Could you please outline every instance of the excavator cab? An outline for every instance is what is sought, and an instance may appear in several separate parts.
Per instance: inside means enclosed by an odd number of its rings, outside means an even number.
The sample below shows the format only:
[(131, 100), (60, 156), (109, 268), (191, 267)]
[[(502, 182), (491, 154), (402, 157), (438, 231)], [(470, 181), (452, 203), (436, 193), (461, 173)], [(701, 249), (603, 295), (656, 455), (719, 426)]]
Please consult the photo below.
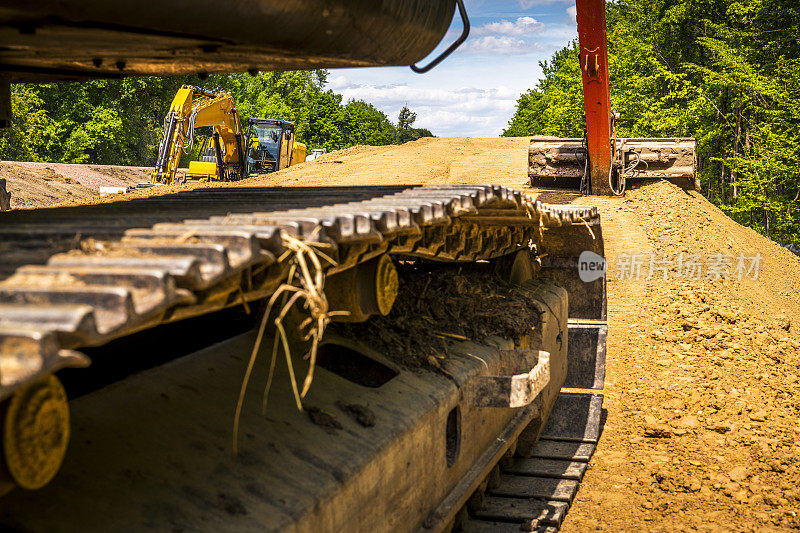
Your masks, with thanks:
[(271, 119), (249, 118), (246, 141), (247, 151), (247, 176), (269, 173), (283, 169), (293, 164), (295, 145), (301, 145), (295, 142), (294, 124), (281, 119)]

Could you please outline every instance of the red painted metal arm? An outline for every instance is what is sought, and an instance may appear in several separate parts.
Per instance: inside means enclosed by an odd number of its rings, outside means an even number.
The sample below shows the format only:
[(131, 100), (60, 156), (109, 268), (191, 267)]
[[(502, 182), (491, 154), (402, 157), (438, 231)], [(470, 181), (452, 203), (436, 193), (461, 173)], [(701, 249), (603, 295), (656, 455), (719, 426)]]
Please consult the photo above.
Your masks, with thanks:
[(610, 195), (609, 176), (612, 161), (611, 154), (611, 112), (605, 10), (605, 0), (576, 0), (576, 7), (586, 120), (591, 190), (593, 194)]

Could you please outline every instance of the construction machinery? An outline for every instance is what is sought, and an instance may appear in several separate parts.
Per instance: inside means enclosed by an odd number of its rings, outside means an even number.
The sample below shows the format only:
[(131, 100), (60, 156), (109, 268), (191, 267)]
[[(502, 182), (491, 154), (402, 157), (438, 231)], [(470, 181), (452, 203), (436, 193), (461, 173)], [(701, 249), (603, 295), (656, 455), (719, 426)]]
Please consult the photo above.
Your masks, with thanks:
[(246, 177), (245, 147), (239, 114), (232, 96), (226, 91), (214, 91), (184, 84), (177, 92), (172, 102), (164, 123), (164, 136), (159, 146), (157, 161), (152, 176), (152, 183), (170, 184), (175, 182), (182, 153), (190, 154), (194, 145), (195, 127), (213, 127), (210, 141), (203, 146), (201, 161), (191, 161), (188, 174), (212, 180), (233, 181)]
[(279, 119), (249, 118), (246, 140), (247, 152), (246, 156), (248, 176), (273, 172), (305, 161), (307, 150), (305, 144), (297, 142), (295, 138), (295, 127), (293, 123)]
[(227, 91), (211, 90), (185, 84), (178, 91), (172, 102), (164, 123), (164, 136), (160, 142), (156, 167), (152, 174), (152, 183), (170, 184), (176, 181), (177, 173), (182, 154), (190, 154), (194, 145), (196, 127), (212, 127), (212, 132), (201, 145), (199, 161), (190, 161), (185, 179), (208, 181), (235, 181), (249, 176), (277, 171), (305, 160), (306, 145), (295, 141), (293, 123), (278, 119), (249, 118), (246, 135), (242, 133), (240, 117), (233, 98)]
[[(150, 529), (264, 531), (554, 531), (563, 520), (600, 436), (606, 329), (605, 279), (602, 268), (586, 283), (580, 278), (584, 251), (603, 259), (603, 237), (596, 207), (544, 205), (525, 192), (489, 185), (268, 188), (232, 184), (112, 203), (0, 213), (0, 397), (3, 415), (0, 477), (9, 493), (0, 500), (0, 524), (27, 531)], [(237, 3), (236, 19), (221, 16), (218, 3), (201, 0), (184, 9), (170, 0), (158, 3), (80, 1), (19, 3), (0, 0), (4, 43), (0, 55), (6, 81), (54, 81), (130, 75), (223, 72), (237, 70), (414, 64), (430, 53), (445, 34), (457, 5), (467, 37), (469, 25), (461, 0), (319, 1), (249, 0)], [(234, 142), (219, 172), (241, 177), (245, 164), (238, 130), (232, 126)], [(166, 165), (160, 179), (175, 179)]]
[(620, 114), (613, 110), (610, 97), (605, 11), (605, 0), (577, 0), (576, 6), (586, 125), (584, 138), (533, 137), (529, 147), (529, 177), (533, 186), (578, 188), (581, 192), (603, 195), (620, 195), (624, 193), (627, 179), (650, 178), (674, 180), (681, 185), (699, 190), (695, 138), (618, 138), (616, 131)]

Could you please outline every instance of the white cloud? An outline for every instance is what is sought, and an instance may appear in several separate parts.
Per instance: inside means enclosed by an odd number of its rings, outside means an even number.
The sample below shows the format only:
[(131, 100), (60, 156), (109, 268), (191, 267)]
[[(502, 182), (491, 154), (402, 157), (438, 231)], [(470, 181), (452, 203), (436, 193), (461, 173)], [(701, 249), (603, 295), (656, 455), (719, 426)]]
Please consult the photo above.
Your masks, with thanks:
[[(473, 4), (484, 7), (476, 28), (481, 28), (458, 51), (430, 72), (421, 76), (404, 67), (345, 69), (331, 69), (327, 87), (343, 95), (344, 100), (359, 99), (373, 104), (395, 122), (402, 106), (407, 105), (417, 114), (416, 127), (426, 128), (439, 137), (457, 136), (492, 137), (501, 133), (513, 115), (519, 95), (535, 85), (542, 75), (539, 62), (549, 60), (553, 51), (564, 46), (577, 37), (576, 23), (567, 19), (567, 8), (575, 4), (575, 0), (528, 0), (531, 5), (545, 5), (541, 10), (521, 11), (519, 0), (492, 1), (470, 0)], [(461, 28), (452, 28), (441, 49), (456, 38)], [(545, 27), (539, 30), (536, 24), (544, 22)], [(523, 14), (536, 21), (523, 20)]]
[(467, 41), (461, 48), (462, 52), (476, 54), (517, 54), (524, 53), (541, 49), (541, 45), (535, 42), (531, 43), (524, 40), (508, 36), (491, 36), (491, 35)]
[(480, 35), (501, 35), (518, 36), (538, 33), (544, 30), (545, 25), (532, 17), (526, 16), (518, 18), (513, 22), (504, 19), (500, 21), (488, 23), (474, 29), (472, 33), (477, 36)]
[(347, 87), (351, 85), (351, 84), (348, 78), (342, 75), (330, 77), (329, 78), (325, 87), (326, 89), (330, 89), (334, 91), (338, 91)]
[(557, 41), (559, 47), (565, 45), (567, 41), (571, 40), (577, 37), (577, 26), (571, 23), (569, 24), (558, 24), (548, 25), (547, 29), (540, 35), (536, 38), (543, 40), (549, 39)]
[(566, 12), (569, 18), (574, 22), (576, 21), (576, 6), (572, 5), (574, 6), (567, 7)]
[(499, 135), (514, 111), (519, 92), (508, 87), (484, 88), (468, 86), (445, 89), (415, 87), (407, 85), (384, 86), (351, 84), (337, 91), (343, 95), (345, 101), (352, 99), (360, 99), (371, 103), (387, 114), (391, 121), (396, 121), (401, 108), (406, 105), (418, 114), (414, 127), (427, 128), (438, 136), (494, 136)]
[(549, 5), (556, 3), (566, 3), (570, 0), (518, 0), (519, 5), (523, 9), (529, 9), (540, 6)]

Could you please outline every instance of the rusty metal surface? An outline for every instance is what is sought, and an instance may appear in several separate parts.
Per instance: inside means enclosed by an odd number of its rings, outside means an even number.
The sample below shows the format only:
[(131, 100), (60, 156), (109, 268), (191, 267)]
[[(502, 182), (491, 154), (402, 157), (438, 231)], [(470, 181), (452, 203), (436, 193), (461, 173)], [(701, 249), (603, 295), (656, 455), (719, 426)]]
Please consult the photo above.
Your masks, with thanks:
[[(0, 399), (8, 396), (21, 386), (75, 360), (63, 351), (99, 344), (168, 321), (194, 316), (270, 295), (285, 276), (285, 265), (277, 260), (284, 251), (283, 235), (325, 242), (336, 265), (327, 266), (330, 275), (387, 252), (395, 256), (424, 258), (441, 261), (467, 262), (498, 257), (540, 242), (540, 228), (575, 224), (581, 220), (597, 220), (596, 207), (547, 206), (518, 191), (490, 185), (461, 185), (405, 189), (370, 188), (258, 189), (211, 189), (98, 206), (3, 213), (0, 217), (0, 233), (11, 238), (3, 244), (11, 250), (37, 251), (37, 262), (11, 253), (0, 258), (0, 271), (17, 271), (0, 285)], [(21, 268), (26, 263), (46, 263), (38, 268)], [(501, 220), (515, 219), (519, 224), (509, 227)]]
[(549, 422), (542, 432), (542, 438), (554, 440), (563, 440), (596, 443), (599, 438), (602, 427), (602, 408), (603, 394), (571, 393), (562, 392), (557, 400), (550, 417)]
[(626, 178), (687, 178), (693, 181), (696, 174), (696, 142), (694, 138), (625, 138), (617, 140), (617, 151), (623, 168), (630, 169), (625, 172)]
[(583, 462), (557, 459), (532, 458), (528, 459), (520, 459), (514, 462), (510, 467), (506, 468), (507, 472), (515, 474), (544, 477), (572, 479), (580, 481), (587, 468), (587, 463)]
[(515, 360), (514, 371), (520, 373), (509, 375), (499, 375), (483, 376), (475, 382), (473, 403), (477, 406), (486, 407), (506, 407), (515, 408), (528, 405), (537, 397), (548, 384), (550, 380), (550, 354), (546, 352), (529, 350), (516, 350), (500, 355)]
[(594, 452), (595, 444), (591, 443), (560, 441), (546, 439), (542, 439), (535, 445), (533, 456), (534, 458), (555, 459), (586, 462), (588, 463)]
[(549, 137), (531, 139), (529, 150), (529, 177), (541, 183), (547, 183), (549, 179), (554, 183), (561, 180), (567, 180), (571, 183), (578, 182), (587, 170), (587, 153), (582, 138), (567, 138), (563, 139)]
[[(521, 451), (522, 439), (517, 443), (517, 452), (520, 456), (500, 464), (495, 477), (487, 483), (485, 492), (473, 496), (473, 505), (462, 527), (462, 531), (505, 531), (508, 523), (518, 531), (557, 531), (576, 493), (601, 434), (604, 421), (602, 407), (603, 395), (561, 391), (544, 420), (534, 420), (529, 427), (537, 440), (528, 451)], [(583, 387), (604, 388), (604, 369), (607, 326), (605, 322), (605, 288), (595, 295), (601, 301), (594, 311), (602, 311), (602, 316), (593, 316), (590, 322), (583, 316), (592, 307), (572, 306), (573, 295), (582, 291), (578, 283), (569, 286), (570, 301), (568, 332), (568, 371), (563, 387)], [(561, 260), (550, 263), (546, 271), (550, 280), (570, 280), (577, 269), (575, 262), (566, 260), (586, 249), (602, 255), (604, 243), (596, 220), (593, 231), (588, 223), (584, 228), (586, 234), (582, 235), (580, 230), (568, 226), (557, 228), (548, 236), (545, 230), (545, 245), (550, 238), (552, 251)]]
[(32, 82), (140, 75), (168, 75), (265, 70), (284, 70), (366, 66), (409, 65), (427, 56), (443, 37), (453, 17), (455, 4), (452, 0), (396, 0), (381, 2), (365, 0), (234, 0), (222, 3), (211, 0), (167, 0), (159, 2), (77, 0), (69, 2), (0, 0), (0, 71), (6, 71), (13, 81)]
[[(616, 142), (616, 148), (613, 163), (617, 173), (621, 173), (627, 179), (678, 179), (694, 188), (699, 188), (696, 179), (696, 143), (694, 138), (618, 138)], [(568, 138), (562, 139), (547, 137), (531, 139), (529, 150), (529, 176), (533, 185), (577, 188), (586, 172), (588, 177), (587, 152), (584, 140), (579, 138)]]

